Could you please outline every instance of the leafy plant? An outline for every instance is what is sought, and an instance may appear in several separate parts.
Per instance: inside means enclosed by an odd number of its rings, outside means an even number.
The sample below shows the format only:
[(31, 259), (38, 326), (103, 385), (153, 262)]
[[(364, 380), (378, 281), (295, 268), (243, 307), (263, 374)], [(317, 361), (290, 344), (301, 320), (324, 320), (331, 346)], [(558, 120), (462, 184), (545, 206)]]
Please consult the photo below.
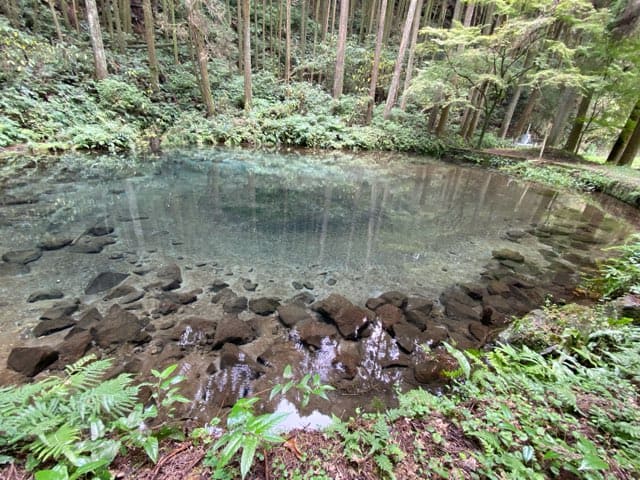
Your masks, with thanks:
[(628, 242), (624, 245), (610, 248), (609, 251), (613, 251), (617, 254), (603, 263), (600, 267), (600, 273), (596, 276), (591, 278), (586, 281), (586, 287), (595, 291), (606, 298), (615, 298), (629, 291), (636, 294), (640, 294), (640, 235), (637, 234), (632, 236)]
[[(97, 360), (94, 356), (88, 356), (66, 367), (64, 377), (50, 376), (36, 383), (0, 388), (0, 423), (3, 434), (0, 438), (0, 453), (5, 462), (13, 460), (13, 455), (20, 450), (28, 452), (27, 469), (33, 469), (53, 462), (57, 463), (53, 468), (37, 471), (35, 475), (38, 480), (74, 479), (90, 473), (100, 478), (110, 478), (107, 469), (121, 448), (138, 447), (143, 449), (154, 462), (158, 459), (158, 439), (147, 423), (157, 417), (159, 411), (155, 405), (144, 406), (136, 400), (142, 384), (134, 385), (131, 374), (123, 374), (111, 379), (103, 380), (105, 373), (111, 368), (112, 362), (108, 359)], [(159, 374), (164, 377), (154, 392), (154, 398), (162, 398), (161, 406), (170, 410), (172, 402), (187, 400), (168, 387), (180, 381), (180, 377), (168, 378), (175, 367), (170, 367)]]

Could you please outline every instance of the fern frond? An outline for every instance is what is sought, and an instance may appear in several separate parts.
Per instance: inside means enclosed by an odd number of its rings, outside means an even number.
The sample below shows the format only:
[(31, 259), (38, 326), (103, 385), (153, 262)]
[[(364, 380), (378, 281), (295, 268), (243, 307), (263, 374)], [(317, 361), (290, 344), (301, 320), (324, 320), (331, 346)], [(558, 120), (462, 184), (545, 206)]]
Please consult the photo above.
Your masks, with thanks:
[(72, 445), (80, 439), (81, 432), (79, 428), (65, 423), (58, 428), (55, 432), (48, 434), (39, 434), (29, 447), (36, 457), (42, 462), (46, 461), (50, 458), (58, 458), (68, 450), (71, 450)]

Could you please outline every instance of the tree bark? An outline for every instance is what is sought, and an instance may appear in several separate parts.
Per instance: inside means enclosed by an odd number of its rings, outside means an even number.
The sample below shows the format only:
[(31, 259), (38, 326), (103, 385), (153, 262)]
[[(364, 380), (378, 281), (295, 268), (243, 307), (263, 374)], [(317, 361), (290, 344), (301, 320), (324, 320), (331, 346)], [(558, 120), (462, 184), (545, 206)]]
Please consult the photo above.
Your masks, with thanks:
[(537, 104), (538, 99), (540, 95), (540, 90), (534, 87), (534, 89), (531, 93), (528, 100), (524, 110), (520, 116), (513, 130), (513, 138), (519, 138), (523, 134), (531, 116)]
[(122, 28), (119, 0), (111, 0), (113, 8), (113, 14), (115, 26), (116, 42), (118, 50), (121, 54), (125, 52), (125, 46), (126, 42)]
[(292, 37), (291, 26), (291, 0), (285, 0), (285, 66), (285, 83), (289, 84), (291, 77), (291, 48), (292, 42), (291, 35)]
[(63, 37), (59, 22), (55, 8), (53, 2), (53, 0), (48, 0), (48, 5), (49, 3), (50, 10), (54, 24), (58, 41), (60, 43), (64, 42), (63, 41)]
[(250, 27), (250, 0), (242, 0), (243, 34), (244, 70), (244, 108), (247, 113), (251, 110), (252, 100), (252, 79), (251, 58)]
[(90, 34), (90, 40), (94, 57), (95, 69), (95, 75), (97, 80), (101, 80), (106, 78), (108, 74), (107, 69), (106, 58), (100, 26), (98, 17), (98, 13), (95, 0), (85, 0), (87, 14), (87, 18)]
[(196, 10), (199, 4), (199, 0), (186, 0), (185, 4), (187, 11), (187, 17), (191, 36), (195, 52), (196, 61), (199, 73), (200, 87), (207, 114), (207, 116), (212, 116), (214, 112), (214, 107), (208, 73), (208, 54), (205, 46), (203, 33), (200, 26), (201, 20)]
[(171, 33), (173, 49), (174, 62), (176, 65), (180, 64), (178, 44), (177, 33), (177, 28), (175, 14), (175, 0), (168, 0), (169, 4), (171, 28)]
[(404, 58), (412, 27), (417, 4), (417, 0), (411, 0), (404, 26), (398, 54), (395, 65), (394, 72), (386, 102), (383, 116), (386, 120), (389, 116), (392, 108), (395, 105)]
[(421, 13), (423, 4), (423, 0), (418, 0), (413, 26), (411, 41), (410, 45), (403, 89), (400, 106), (403, 111), (406, 109), (407, 97), (407, 91), (411, 84), (415, 52), (421, 20)]
[(553, 121), (553, 125), (548, 138), (548, 146), (555, 147), (560, 140), (564, 131), (568, 118), (575, 106), (575, 101), (576, 93), (574, 87), (566, 87), (563, 92), (558, 109)]
[(380, 13), (377, 32), (373, 64), (372, 69), (366, 117), (366, 124), (370, 124), (372, 119), (373, 109), (375, 102), (375, 96), (377, 85), (377, 81), (379, 73), (379, 66), (382, 49), (384, 32), (385, 19), (387, 7), (387, 0), (381, 0), (380, 9)]
[(522, 86), (518, 84), (514, 93), (506, 110), (501, 127), (500, 134), (500, 138), (504, 140), (505, 139), (518, 102), (522, 92)]
[(149, 66), (151, 88), (156, 93), (159, 89), (159, 67), (155, 48), (154, 19), (151, 4), (151, 0), (142, 0), (143, 13), (144, 19), (144, 28), (145, 40), (147, 45)]
[(572, 129), (565, 145), (564, 150), (574, 153), (577, 153), (579, 142), (585, 123), (586, 116), (592, 99), (592, 92), (589, 91), (583, 96), (579, 105)]
[(342, 95), (344, 82), (345, 59), (347, 34), (349, 10), (349, 0), (340, 0), (340, 8), (339, 27), (336, 60), (333, 89), (333, 98), (337, 99)]
[(633, 163), (637, 155), (640, 148), (640, 120), (636, 122), (635, 128), (629, 139), (625, 148), (616, 165), (623, 166), (631, 166)]
[(640, 97), (636, 103), (619, 135), (616, 140), (608, 157), (605, 163), (612, 164), (617, 164), (622, 156), (637, 125), (640, 121)]

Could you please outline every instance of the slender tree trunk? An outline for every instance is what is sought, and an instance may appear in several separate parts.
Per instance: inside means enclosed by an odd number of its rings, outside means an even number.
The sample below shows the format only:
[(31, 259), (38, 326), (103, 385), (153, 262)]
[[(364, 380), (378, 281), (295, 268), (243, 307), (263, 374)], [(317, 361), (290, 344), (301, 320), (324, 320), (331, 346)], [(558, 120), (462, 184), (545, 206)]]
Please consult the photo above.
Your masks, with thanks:
[(152, 90), (156, 93), (159, 89), (159, 67), (155, 48), (154, 19), (151, 4), (151, 0), (142, 0), (144, 23), (145, 40), (147, 45), (149, 66), (150, 80)]
[(403, 89), (403, 94), (402, 92), (400, 107), (403, 111), (406, 109), (407, 95), (407, 91), (411, 84), (415, 52), (418, 36), (421, 19), (421, 13), (423, 4), (423, 0), (418, 0), (413, 26), (411, 41), (410, 45)]
[(169, 8), (171, 28), (171, 33), (173, 50), (174, 62), (176, 65), (180, 64), (178, 44), (177, 33), (177, 29), (175, 13), (175, 0), (168, 0), (169, 4)]
[(126, 33), (131, 34), (133, 30), (132, 27), (131, 4), (130, 0), (122, 0), (121, 15), (122, 13), (122, 23), (123, 29)]
[(456, 0), (455, 3), (453, 14), (452, 21), (456, 21), (460, 22), (462, 17), (462, 13), (463, 7), (462, 0)]
[(196, 10), (199, 6), (199, 0), (186, 0), (185, 4), (187, 11), (187, 15), (192, 41), (194, 48), (199, 73), (200, 85), (204, 103), (206, 108), (207, 116), (212, 116), (214, 112), (214, 107), (208, 73), (208, 56), (204, 41), (204, 36), (200, 28), (202, 20), (199, 14)]
[(71, 22), (69, 16), (69, 10), (68, 5), (66, 0), (60, 0), (60, 9), (62, 13), (62, 17), (66, 28), (70, 30), (71, 30), (72, 27)]
[(308, 1), (306, 0), (302, 0), (301, 5), (301, 15), (300, 38), (300, 54), (302, 59), (306, 58), (307, 32), (307, 25), (308, 15), (307, 11)]
[(520, 97), (522, 92), (522, 86), (518, 84), (514, 93), (506, 110), (501, 127), (500, 134), (500, 139), (505, 139), (514, 113)]
[(243, 34), (244, 68), (244, 108), (247, 113), (251, 110), (252, 98), (252, 82), (251, 59), (251, 48), (250, 39), (251, 35), (250, 28), (250, 0), (242, 0), (242, 11), (243, 24), (242, 28)]
[(326, 4), (325, 8), (323, 11), (323, 26), (322, 36), (321, 38), (323, 43), (326, 39), (327, 35), (329, 31), (329, 25), (331, 10), (331, 0), (325, 0)]
[(435, 132), (436, 136), (440, 138), (444, 135), (450, 111), (450, 105), (448, 104), (441, 109), (440, 118)]
[(244, 52), (243, 43), (244, 45), (243, 34), (243, 27), (244, 23), (243, 18), (243, 0), (238, 0), (237, 5), (237, 22), (238, 44), (238, 54), (239, 52), (238, 61), (238, 70), (243, 71)]
[(384, 34), (383, 39), (383, 43), (386, 44), (389, 38), (393, 21), (394, 7), (394, 1), (387, 1), (387, 11), (385, 17)]
[(401, 41), (392, 79), (384, 111), (384, 118), (387, 119), (394, 105), (395, 105), (404, 58), (412, 27), (417, 4), (417, 0), (411, 0), (403, 30)]
[(573, 153), (577, 153), (579, 141), (585, 124), (586, 117), (592, 98), (592, 92), (588, 91), (581, 99), (573, 126), (566, 143), (564, 149)]
[(637, 125), (640, 121), (640, 97), (636, 103), (619, 135), (616, 140), (608, 157), (605, 163), (612, 164), (617, 164), (622, 156)]
[(366, 117), (366, 124), (370, 124), (371, 122), (375, 100), (375, 96), (379, 72), (380, 60), (383, 43), (385, 19), (387, 7), (387, 0), (381, 0), (378, 26), (376, 38), (374, 57), (372, 69)]
[(535, 88), (530, 94), (529, 98), (524, 110), (519, 117), (517, 122), (513, 130), (513, 138), (518, 138), (524, 133), (528, 123), (535, 108), (537, 104), (540, 94), (540, 88)]
[(640, 147), (640, 120), (636, 122), (635, 128), (629, 139), (625, 148), (616, 165), (623, 166), (631, 166), (638, 154)]
[(56, 11), (54, 7), (53, 0), (48, 0), (48, 2), (50, 9), (56, 32), (57, 40), (58, 38), (58, 43), (63, 43), (63, 37), (60, 25), (58, 19)]
[(553, 125), (548, 138), (548, 146), (555, 147), (559, 142), (564, 131), (568, 118), (575, 106), (576, 90), (572, 87), (566, 87), (563, 92), (558, 109), (553, 121)]
[(291, 77), (291, 52), (292, 48), (291, 15), (291, 0), (285, 0), (285, 23), (286, 21), (285, 30), (285, 72), (284, 76), (285, 80), (285, 83), (289, 84)]
[(113, 7), (113, 14), (115, 26), (116, 42), (118, 50), (122, 55), (125, 51), (125, 44), (126, 42), (123, 30), (122, 29), (120, 7), (119, 0), (110, 0)]
[[(77, 34), (80, 34), (80, 25), (78, 19), (78, 13), (77, 0), (72, 0), (70, 16), (70, 19), (75, 29)], [(108, 5), (106, 9), (109, 9)]]
[(348, 23), (349, 7), (349, 0), (340, 0), (340, 7), (339, 28), (337, 48), (335, 69), (333, 91), (333, 98), (337, 99), (341, 96), (343, 91), (344, 77), (345, 63), (346, 43)]
[(114, 36), (113, 21), (111, 5), (111, 0), (102, 0), (101, 6), (104, 10), (105, 20), (105, 24), (107, 29), (107, 33), (110, 39), (113, 39)]
[(107, 70), (106, 58), (98, 16), (95, 0), (85, 0), (86, 9), (90, 35), (90, 40), (93, 52), (95, 67), (95, 75), (97, 80), (105, 79), (108, 75)]

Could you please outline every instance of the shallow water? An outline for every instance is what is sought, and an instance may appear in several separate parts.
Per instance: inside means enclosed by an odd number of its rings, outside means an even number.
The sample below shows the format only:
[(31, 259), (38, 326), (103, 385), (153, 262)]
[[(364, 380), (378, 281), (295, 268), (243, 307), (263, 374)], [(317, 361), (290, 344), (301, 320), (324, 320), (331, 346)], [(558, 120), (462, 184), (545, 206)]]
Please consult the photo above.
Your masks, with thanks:
[[(285, 299), (305, 290), (319, 300), (336, 291), (358, 305), (386, 291), (395, 290), (436, 299), (449, 285), (476, 280), (491, 259), (493, 250), (507, 248), (518, 250), (535, 268), (550, 269), (550, 258), (579, 248), (588, 260), (604, 245), (621, 242), (635, 227), (577, 196), (514, 180), (501, 174), (476, 168), (394, 155), (385, 156), (278, 154), (213, 149), (204, 151), (174, 152), (151, 159), (63, 157), (54, 166), (26, 168), (18, 175), (4, 176), (0, 209), (0, 253), (31, 248), (50, 236), (78, 239), (96, 223), (113, 226), (115, 243), (96, 254), (74, 253), (68, 248), (44, 252), (40, 259), (28, 264), (29, 273), (0, 276), (0, 326), (5, 334), (0, 340), (0, 361), (4, 362), (11, 347), (30, 338), (29, 328), (38, 323), (38, 316), (51, 302), (25, 303), (29, 293), (45, 288), (59, 287), (67, 298), (77, 297), (85, 304), (107, 305), (96, 296), (83, 293), (96, 274), (107, 270), (142, 274), (171, 259), (182, 267), (185, 288), (206, 288), (215, 279), (223, 279), (237, 292), (250, 296), (273, 296)], [(203, 315), (212, 308), (208, 298), (190, 312)], [(531, 228), (552, 227), (549, 235), (532, 235)], [(257, 283), (255, 292), (245, 289), (246, 280)], [(314, 368), (319, 369), (320, 355), (316, 353)], [(142, 314), (148, 315), (151, 307), (144, 304)], [(376, 370), (363, 362), (361, 370)], [(587, 239), (574, 235), (588, 231)]]

